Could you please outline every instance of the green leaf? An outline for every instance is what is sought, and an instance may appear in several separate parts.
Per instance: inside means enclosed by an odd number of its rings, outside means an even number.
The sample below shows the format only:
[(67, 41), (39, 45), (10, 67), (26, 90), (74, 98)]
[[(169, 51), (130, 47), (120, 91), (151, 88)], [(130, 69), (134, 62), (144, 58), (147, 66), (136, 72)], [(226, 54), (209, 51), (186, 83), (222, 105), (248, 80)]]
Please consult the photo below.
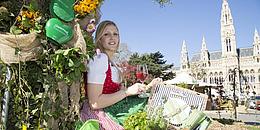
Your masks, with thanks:
[(43, 93), (38, 93), (40, 94), (36, 95), (36, 100), (39, 99), (41, 99), (43, 95)]
[(63, 55), (66, 56), (69, 54), (70, 50), (71, 49), (68, 49), (64, 51)]
[(20, 29), (16, 26), (11, 26), (10, 31), (11, 33), (17, 35), (22, 33), (22, 30)]
[(99, 124), (98, 120), (90, 119), (91, 120), (87, 120), (80, 129), (81, 130), (99, 130)]
[(64, 50), (58, 50), (54, 52), (56, 53), (54, 54), (60, 54), (64, 53)]
[(142, 104), (139, 104), (135, 106), (134, 107), (129, 109), (129, 113), (130, 115), (135, 113), (139, 111), (137, 110), (139, 110), (144, 107), (143, 106), (144, 103), (140, 103)]
[(31, 21), (27, 18), (23, 17), (22, 18), (21, 24), (25, 27), (30, 28), (33, 26), (29, 23)]
[(57, 55), (55, 59), (55, 62), (59, 62), (60, 61), (59, 58), (60, 60), (60, 55)]
[(69, 65), (68, 63), (69, 67), (73, 67), (74, 65), (74, 63), (72, 59), (69, 59)]
[(37, 0), (31, 0), (30, 2), (30, 6), (29, 10), (32, 11), (38, 10), (38, 4)]
[(80, 71), (82, 72), (86, 71), (86, 69), (85, 65), (81, 63), (79, 67)]
[(75, 68), (75, 73), (76, 77), (81, 77), (81, 73), (83, 72), (79, 71), (81, 70), (77, 68), (76, 70)]
[(35, 114), (38, 110), (38, 108), (35, 109), (30, 112), (34, 115), (35, 115)]
[(83, 126), (83, 122), (81, 121), (76, 121), (75, 124), (75, 130), (81, 130), (79, 129)]

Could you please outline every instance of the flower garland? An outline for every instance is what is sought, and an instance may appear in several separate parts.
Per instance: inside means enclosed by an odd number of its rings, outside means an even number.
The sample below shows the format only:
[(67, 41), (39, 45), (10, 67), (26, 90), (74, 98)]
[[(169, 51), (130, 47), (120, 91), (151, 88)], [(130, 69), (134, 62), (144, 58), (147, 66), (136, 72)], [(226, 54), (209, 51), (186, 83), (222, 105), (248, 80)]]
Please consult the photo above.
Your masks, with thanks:
[[(35, 11), (23, 10), (16, 19), (17, 19), (17, 24), (16, 24), (18, 28), (25, 32), (32, 32), (35, 27), (37, 27), (37, 25), (40, 21), (41, 17), (40, 13), (37, 11)], [(36, 29), (40, 29), (42, 28), (38, 28)]]
[(94, 12), (95, 12), (95, 11), (100, 4), (100, 1), (98, 0), (82, 0), (78, 2), (74, 7), (75, 12), (79, 14), (81, 17), (82, 15), (82, 17)]

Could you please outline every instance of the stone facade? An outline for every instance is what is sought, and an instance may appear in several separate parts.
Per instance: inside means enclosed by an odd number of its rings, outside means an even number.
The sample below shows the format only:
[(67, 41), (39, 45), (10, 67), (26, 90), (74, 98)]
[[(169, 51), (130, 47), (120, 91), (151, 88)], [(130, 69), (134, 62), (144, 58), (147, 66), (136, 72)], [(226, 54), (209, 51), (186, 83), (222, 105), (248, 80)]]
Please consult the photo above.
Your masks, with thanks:
[(182, 49), (181, 54), (181, 64), (180, 68), (176, 71), (177, 73), (181, 72), (185, 72), (189, 73), (198, 79), (208, 83), (214, 84), (223, 85), (225, 93), (230, 96), (233, 94), (233, 89), (235, 86), (236, 95), (246, 94), (255, 92), (258, 95), (260, 95), (260, 40), (259, 35), (256, 29), (255, 30), (254, 36), (252, 36), (253, 40), (252, 47), (248, 48), (237, 48), (236, 41), (235, 28), (233, 24), (233, 20), (229, 6), (227, 0), (223, 0), (221, 14), (221, 21), (220, 19), (221, 26), (221, 44), (222, 50), (217, 51), (213, 52), (209, 52), (206, 46), (206, 41), (203, 36), (202, 43), (202, 47), (200, 52), (192, 56), (190, 61), (188, 57), (188, 53), (185, 41), (183, 41)]

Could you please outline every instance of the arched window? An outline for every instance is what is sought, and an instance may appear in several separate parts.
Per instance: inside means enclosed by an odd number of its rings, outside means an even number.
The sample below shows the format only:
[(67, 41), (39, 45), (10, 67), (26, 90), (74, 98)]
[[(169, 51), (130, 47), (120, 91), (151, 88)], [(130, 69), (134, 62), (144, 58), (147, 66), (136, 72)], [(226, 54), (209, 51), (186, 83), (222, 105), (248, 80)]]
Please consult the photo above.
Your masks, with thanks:
[(228, 19), (227, 14), (225, 14), (225, 19), (227, 24)]
[(228, 44), (228, 40), (226, 38), (226, 47), (228, 53), (229, 48)]
[(250, 77), (250, 82), (254, 83), (255, 81), (255, 77), (256, 76), (252, 75)]
[(229, 46), (229, 50), (231, 53), (231, 41), (232, 40), (228, 39)]
[(222, 84), (223, 82), (223, 73), (221, 72), (219, 72), (219, 84)]
[(252, 68), (250, 71), (250, 82), (254, 83), (255, 81), (254, 70)]
[(244, 74), (242, 70), (240, 70), (240, 80), (241, 84), (244, 84)]
[(213, 82), (213, 73), (211, 72), (209, 76), (210, 78), (210, 84), (214, 83)]
[(230, 38), (228, 38), (225, 40), (226, 44), (227, 52), (231, 52), (231, 42)]
[(233, 80), (233, 74), (231, 68), (228, 72), (228, 73), (229, 80), (227, 81), (232, 82)]
[(258, 77), (258, 82), (260, 82), (260, 73)]
[(260, 69), (258, 69), (258, 81), (260, 84)]
[(247, 70), (245, 70), (244, 75), (244, 77), (245, 83), (249, 82), (249, 77), (248, 74), (249, 76), (249, 71)]
[(232, 82), (233, 80), (233, 74), (229, 74), (229, 82)]
[(205, 72), (203, 75), (204, 79), (203, 77), (203, 82), (207, 83), (207, 74)]

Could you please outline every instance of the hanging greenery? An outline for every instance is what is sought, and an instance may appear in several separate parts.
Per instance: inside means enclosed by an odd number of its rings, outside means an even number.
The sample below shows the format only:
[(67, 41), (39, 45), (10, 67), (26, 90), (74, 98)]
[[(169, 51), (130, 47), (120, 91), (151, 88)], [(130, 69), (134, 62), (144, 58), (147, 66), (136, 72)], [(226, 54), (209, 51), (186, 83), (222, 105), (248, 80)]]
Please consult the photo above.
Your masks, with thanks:
[[(69, 86), (76, 82), (81, 82), (82, 77), (82, 73), (86, 71), (85, 64), (83, 63), (94, 55), (94, 48), (93, 39), (90, 33), (82, 30), (83, 36), (86, 41), (85, 50), (78, 48), (62, 46), (57, 46), (51, 43), (55, 42), (47, 38), (44, 33), (43, 27), (52, 16), (49, 11), (46, 11), (49, 7), (50, 0), (30, 0), (18, 1), (8, 0), (0, 3), (0, 31), (5, 32), (9, 31), (15, 35), (31, 33), (35, 32), (39, 34), (38, 37), (43, 50), (38, 52), (39, 56), (34, 58), (38, 60), (13, 63), (6, 64), (1, 61), (0, 68), (0, 79), (1, 83), (0, 92), (1, 101), (3, 100), (4, 92), (8, 90), (10, 94), (10, 99), (8, 113), (8, 122), (3, 126), (3, 120), (1, 117), (0, 129), (37, 129), (52, 128), (53, 124), (48, 122), (54, 119), (58, 129), (75, 129), (75, 122), (79, 120), (79, 115), (74, 113), (69, 102), (69, 105), (63, 105), (65, 101), (64, 100), (63, 94), (58, 84), (64, 81)], [(23, 43), (17, 42), (13, 44), (19, 45), (15, 49), (15, 53), (18, 57), (22, 56), (24, 48)], [(13, 77), (6, 83), (6, 67), (10, 68)], [(96, 4), (96, 9), (100, 8), (101, 0), (98, 6)], [(70, 103), (71, 96), (69, 95), (68, 99)], [(96, 18), (91, 14), (89, 13), (92, 18)], [(70, 86), (66, 91), (69, 93)], [(2, 104), (0, 104), (2, 110)]]

